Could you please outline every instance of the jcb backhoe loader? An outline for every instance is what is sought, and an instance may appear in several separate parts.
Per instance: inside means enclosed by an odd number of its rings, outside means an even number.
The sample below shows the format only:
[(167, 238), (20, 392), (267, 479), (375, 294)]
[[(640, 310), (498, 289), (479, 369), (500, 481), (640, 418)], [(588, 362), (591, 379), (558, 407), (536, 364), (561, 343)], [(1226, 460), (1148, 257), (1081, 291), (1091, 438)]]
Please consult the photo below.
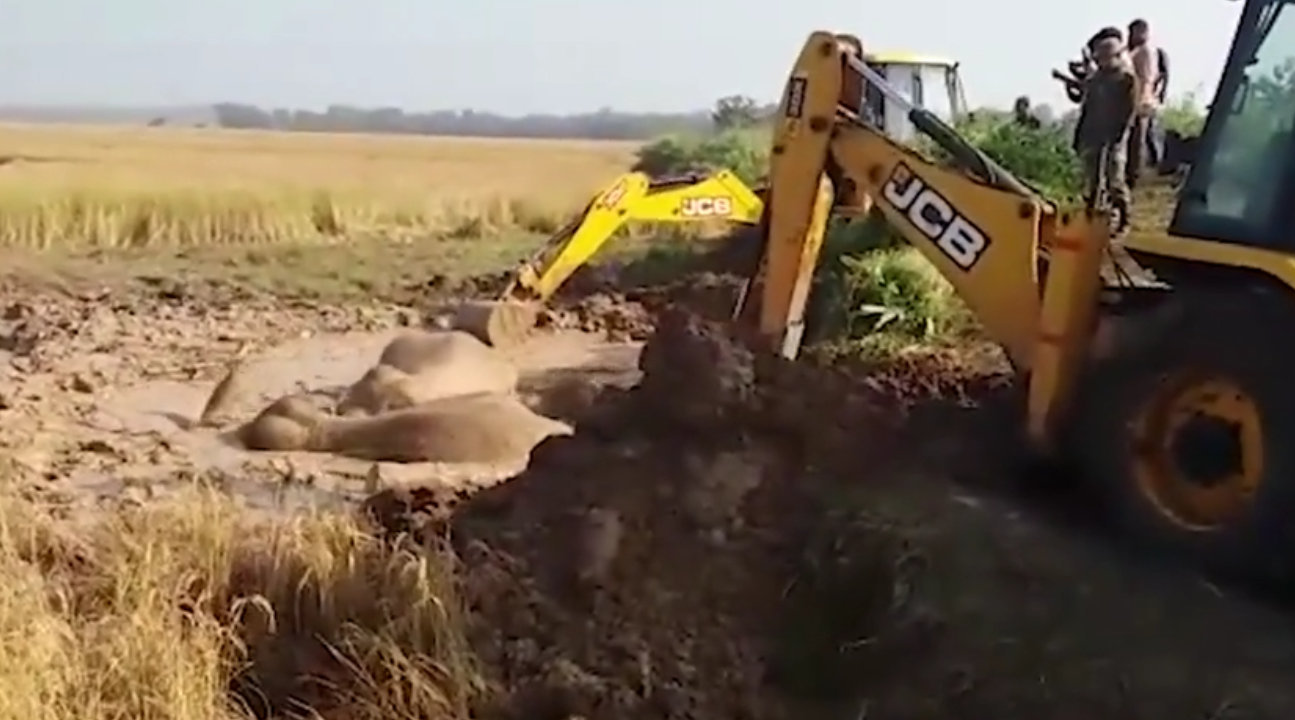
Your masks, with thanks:
[(465, 303), (457, 308), (450, 323), (496, 346), (512, 345), (534, 327), (538, 311), (580, 266), (586, 263), (622, 227), (629, 223), (660, 223), (685, 224), (718, 221), (746, 225), (756, 225), (763, 211), (763, 203), (757, 193), (728, 169), (715, 172), (654, 180), (643, 172), (631, 172), (618, 178), (589, 202), (582, 211), (550, 238), (537, 253), (520, 265), (500, 298), (489, 301)]
[(811, 277), (830, 213), (861, 213), (873, 206), (948, 279), (1012, 363), (1028, 390), (1022, 406), (1025, 440), (1038, 454), (1078, 467), (1080, 477), (1103, 498), (1123, 530), (1212, 570), (1268, 577), (1286, 571), (1295, 554), (1295, 340), (1295, 144), (1295, 86), (1286, 79), (1295, 51), (1295, 0), (1246, 0), (1214, 102), (1168, 229), (1135, 229), (1122, 244), (1147, 277), (1109, 271), (1109, 224), (1100, 208), (1062, 209), (980, 153), (929, 112), (909, 105), (911, 122), (955, 160), (953, 169), (924, 158), (859, 121), (866, 85), (904, 102), (861, 58), (863, 49), (855, 37), (817, 31), (808, 38), (786, 82), (772, 148), (772, 167), (761, 226), (763, 250), (759, 279), (747, 301), (771, 350), (795, 356)]

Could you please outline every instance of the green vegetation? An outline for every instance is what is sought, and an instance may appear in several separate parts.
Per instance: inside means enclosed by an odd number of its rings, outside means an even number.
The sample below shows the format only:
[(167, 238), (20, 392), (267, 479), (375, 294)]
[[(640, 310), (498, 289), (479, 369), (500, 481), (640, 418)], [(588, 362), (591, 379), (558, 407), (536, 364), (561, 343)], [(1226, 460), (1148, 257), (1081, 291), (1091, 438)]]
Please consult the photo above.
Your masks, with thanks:
[(1196, 93), (1190, 92), (1167, 102), (1161, 112), (1161, 122), (1165, 130), (1172, 130), (1187, 136), (1199, 134), (1203, 128), (1205, 117), (1204, 112), (1198, 101)]
[(722, 130), (711, 134), (666, 136), (644, 146), (637, 152), (637, 161), (632, 169), (656, 176), (674, 175), (728, 169), (750, 185), (758, 184), (768, 169), (767, 133), (753, 128), (742, 127)]
[(1082, 175), (1071, 145), (1071, 135), (1058, 124), (1049, 124), (1036, 128), (1024, 127), (1004, 117), (991, 120), (977, 118), (959, 124), (958, 129), (969, 142), (995, 161), (1048, 197), (1060, 203), (1075, 202), (1082, 194)]
[[(891, 348), (907, 344), (940, 342), (953, 339), (972, 328), (967, 313), (949, 285), (875, 214), (865, 218), (834, 222), (826, 240), (811, 302), (810, 341), (858, 348)], [(981, 111), (958, 123), (958, 131), (974, 146), (1045, 195), (1062, 204), (1077, 202), (1082, 193), (1082, 176), (1071, 146), (1073, 117), (1032, 129), (1015, 123), (1007, 112)], [(767, 174), (768, 133), (729, 97), (721, 101), (712, 115), (716, 127), (710, 134), (666, 137), (641, 147), (636, 168), (654, 174), (671, 174), (705, 169), (728, 168), (750, 183)], [(1200, 131), (1204, 116), (1192, 93), (1172, 101), (1165, 110), (1164, 126), (1188, 134)], [(947, 155), (925, 140), (915, 149), (939, 160)]]

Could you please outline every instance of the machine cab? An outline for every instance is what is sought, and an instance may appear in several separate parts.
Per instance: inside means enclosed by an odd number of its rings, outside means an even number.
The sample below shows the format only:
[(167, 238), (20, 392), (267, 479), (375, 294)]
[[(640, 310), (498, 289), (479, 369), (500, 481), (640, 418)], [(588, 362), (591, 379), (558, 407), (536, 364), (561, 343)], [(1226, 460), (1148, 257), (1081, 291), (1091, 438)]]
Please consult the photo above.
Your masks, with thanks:
[(1295, 123), (1295, 15), (1294, 0), (1246, 0), (1194, 161), (1183, 186), (1169, 231), (1174, 235), (1295, 252), (1295, 144), (1292, 140)]
[[(908, 101), (929, 110), (948, 123), (966, 114), (966, 102), (957, 62), (944, 58), (899, 52), (865, 53), (863, 59), (872, 68), (878, 72)], [(865, 102), (867, 120), (891, 137), (902, 142), (911, 142), (919, 134), (908, 118), (907, 109), (887, 101), (880, 90), (867, 86)]]

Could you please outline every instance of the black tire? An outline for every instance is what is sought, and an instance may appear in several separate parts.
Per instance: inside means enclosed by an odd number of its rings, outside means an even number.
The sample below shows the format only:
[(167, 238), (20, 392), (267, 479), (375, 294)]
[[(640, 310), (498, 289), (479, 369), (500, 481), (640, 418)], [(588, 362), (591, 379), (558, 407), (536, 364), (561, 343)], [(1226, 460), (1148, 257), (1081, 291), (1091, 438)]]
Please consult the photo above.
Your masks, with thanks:
[[(1131, 540), (1208, 572), (1237, 580), (1284, 583), (1291, 577), (1295, 524), (1295, 394), (1292, 390), (1291, 367), (1295, 360), (1295, 344), (1286, 338), (1295, 319), (1285, 298), (1242, 291), (1174, 297), (1176, 318), (1157, 329), (1095, 367), (1081, 385), (1073, 424), (1065, 441), (1071, 462), (1078, 464), (1084, 486), (1096, 491), (1108, 518)], [(1137, 451), (1135, 420), (1185, 370), (1227, 378), (1248, 397), (1257, 413), (1262, 462), (1254, 462), (1257, 485), (1244, 511), (1208, 529), (1190, 527), (1151, 498), (1155, 493), (1143, 489), (1137, 469), (1138, 461), (1149, 453)], [(1210, 443), (1197, 442), (1180, 445), (1189, 453)]]

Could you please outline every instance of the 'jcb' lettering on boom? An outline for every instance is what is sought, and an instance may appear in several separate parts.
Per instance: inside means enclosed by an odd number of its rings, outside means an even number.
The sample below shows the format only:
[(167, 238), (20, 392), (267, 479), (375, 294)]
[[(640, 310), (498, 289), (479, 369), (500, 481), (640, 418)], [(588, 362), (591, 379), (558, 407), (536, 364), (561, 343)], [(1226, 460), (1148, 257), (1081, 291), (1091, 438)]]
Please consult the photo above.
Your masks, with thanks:
[(920, 232), (931, 240), (956, 266), (965, 271), (972, 268), (990, 245), (990, 239), (935, 190), (927, 185), (901, 162), (895, 167), (883, 188), (883, 198), (903, 215)]
[(620, 202), (626, 193), (626, 182), (622, 179), (597, 202), (598, 206), (605, 209), (610, 209)]
[(731, 198), (726, 197), (700, 197), (683, 199), (680, 209), (681, 214), (686, 217), (726, 217), (732, 214), (733, 210)]

